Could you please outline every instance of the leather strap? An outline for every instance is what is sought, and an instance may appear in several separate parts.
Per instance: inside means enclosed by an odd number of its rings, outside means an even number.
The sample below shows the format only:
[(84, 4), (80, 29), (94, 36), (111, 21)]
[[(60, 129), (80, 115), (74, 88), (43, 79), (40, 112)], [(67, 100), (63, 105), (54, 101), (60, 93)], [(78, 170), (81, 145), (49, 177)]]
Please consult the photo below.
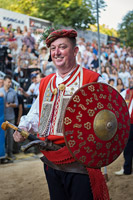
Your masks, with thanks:
[(40, 158), (42, 161), (43, 162), (50, 167), (54, 169), (66, 172), (76, 173), (85, 174), (89, 175), (88, 174), (88, 173), (85, 167), (79, 163), (75, 161), (75, 162), (65, 164), (57, 165), (50, 161), (44, 156)]

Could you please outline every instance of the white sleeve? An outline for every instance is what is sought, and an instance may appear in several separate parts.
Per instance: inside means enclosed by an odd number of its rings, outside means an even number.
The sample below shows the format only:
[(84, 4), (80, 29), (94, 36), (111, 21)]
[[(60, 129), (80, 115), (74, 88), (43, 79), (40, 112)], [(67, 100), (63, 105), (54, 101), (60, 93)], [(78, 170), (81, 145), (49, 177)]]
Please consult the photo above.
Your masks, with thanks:
[(29, 95), (33, 95), (32, 94), (31, 90), (34, 89), (35, 85), (33, 82), (29, 87), (27, 91), (25, 92)]
[(22, 116), (19, 124), (19, 127), (25, 127), (29, 132), (34, 133), (32, 132), (37, 133), (38, 131), (39, 115), (39, 94), (38, 96), (34, 103), (33, 103), (31, 108), (30, 109), (30, 110), (27, 115)]
[(99, 75), (97, 82), (106, 83), (107, 85), (107, 82), (100, 76)]
[(120, 93), (123, 98), (125, 99), (126, 95), (126, 93), (127, 89), (124, 90)]

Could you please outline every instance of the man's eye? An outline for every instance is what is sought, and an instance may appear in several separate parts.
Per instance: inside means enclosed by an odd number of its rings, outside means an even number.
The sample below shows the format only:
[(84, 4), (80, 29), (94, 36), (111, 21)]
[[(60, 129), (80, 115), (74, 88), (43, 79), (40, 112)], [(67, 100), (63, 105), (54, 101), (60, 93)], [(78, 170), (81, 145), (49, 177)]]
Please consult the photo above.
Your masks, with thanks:
[(60, 48), (63, 49), (67, 48), (67, 46), (65, 45), (61, 45)]
[(55, 50), (55, 47), (51, 47), (50, 50)]

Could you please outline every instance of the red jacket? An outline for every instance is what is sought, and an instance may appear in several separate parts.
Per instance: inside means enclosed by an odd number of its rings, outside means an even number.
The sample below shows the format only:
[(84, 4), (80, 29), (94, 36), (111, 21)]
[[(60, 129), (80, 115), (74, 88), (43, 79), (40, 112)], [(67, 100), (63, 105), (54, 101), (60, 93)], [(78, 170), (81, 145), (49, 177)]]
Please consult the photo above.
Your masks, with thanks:
[[(41, 111), (43, 100), (44, 94), (48, 84), (50, 80), (55, 74), (51, 74), (47, 76), (41, 80), (39, 91), (39, 118), (39, 120), (41, 115)], [(85, 68), (81, 68), (83, 69), (83, 78), (82, 76), (83, 80), (82, 85), (84, 85), (88, 83), (95, 82), (97, 82), (98, 78), (101, 75), (97, 73), (92, 71)], [(58, 144), (60, 143), (64, 143), (64, 137), (62, 136), (49, 135), (48, 138), (49, 140), (53, 140), (54, 142), (54, 143)], [(77, 68), (68, 79), (64, 82), (62, 83), (64, 84), (68, 82), (74, 75), (79, 68), (79, 65)], [(53, 84), (56, 89), (55, 81), (56, 83), (56, 75), (53, 82)], [(43, 140), (46, 138), (40, 138)], [(81, 76), (80, 72), (78, 75)], [(53, 100), (52, 98), (51, 100)], [(73, 81), (74, 83), (74, 80)], [(39, 135), (38, 136), (39, 138)]]

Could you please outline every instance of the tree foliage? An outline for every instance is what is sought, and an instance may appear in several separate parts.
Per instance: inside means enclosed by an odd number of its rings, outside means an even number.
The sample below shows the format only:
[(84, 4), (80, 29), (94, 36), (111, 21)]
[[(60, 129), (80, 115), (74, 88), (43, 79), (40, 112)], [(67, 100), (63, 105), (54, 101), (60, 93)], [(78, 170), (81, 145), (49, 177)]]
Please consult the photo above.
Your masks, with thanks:
[[(110, 35), (108, 36), (118, 37), (118, 35), (117, 31), (113, 28), (107, 28), (109, 27), (104, 24), (100, 25), (99, 26), (99, 31), (100, 33)], [(97, 25), (91, 25), (89, 30), (94, 31), (92, 32), (97, 32)]]
[[(21, 13), (44, 19), (51, 21), (53, 25), (57, 25), (70, 26), (77, 29), (84, 29), (88, 28), (90, 24), (94, 24), (96, 23), (95, 10), (95, 2), (97, 1), (91, 0), (9, 0), (8, 5), (1, 0), (0, 0), (0, 4), (1, 8), (9, 9), (10, 10)], [(104, 0), (99, 0), (99, 7), (104, 7), (105, 5)]]
[(121, 24), (119, 24), (119, 31), (118, 29), (119, 36), (121, 40), (121, 41), (125, 43), (125, 45), (133, 47), (133, 10), (132, 10), (128, 12), (124, 17)]
[(70, 26), (74, 28), (78, 28), (83, 29), (87, 28), (90, 25), (88, 24), (93, 24), (97, 21), (95, 21), (95, 17), (92, 14), (92, 6), (91, 1), (86, 1), (76, 0), (78, 1), (72, 0), (67, 1), (61, 0), (52, 0), (46, 1), (48, 0), (42, 0), (44, 3), (44, 8), (42, 7), (39, 8), (40, 17), (42, 17), (53, 22), (53, 24), (66, 26)]
[(9, 0), (5, 0), (7, 1), (0, 0), (0, 8), (1, 8), (5, 9), (10, 10), (11, 1)]
[(33, 16), (37, 15), (38, 11), (38, 10), (35, 5), (36, 5), (37, 1), (33, 0), (6, 0), (5, 2), (2, 0), (0, 0), (0, 7), (6, 9), (16, 12), (24, 14)]

